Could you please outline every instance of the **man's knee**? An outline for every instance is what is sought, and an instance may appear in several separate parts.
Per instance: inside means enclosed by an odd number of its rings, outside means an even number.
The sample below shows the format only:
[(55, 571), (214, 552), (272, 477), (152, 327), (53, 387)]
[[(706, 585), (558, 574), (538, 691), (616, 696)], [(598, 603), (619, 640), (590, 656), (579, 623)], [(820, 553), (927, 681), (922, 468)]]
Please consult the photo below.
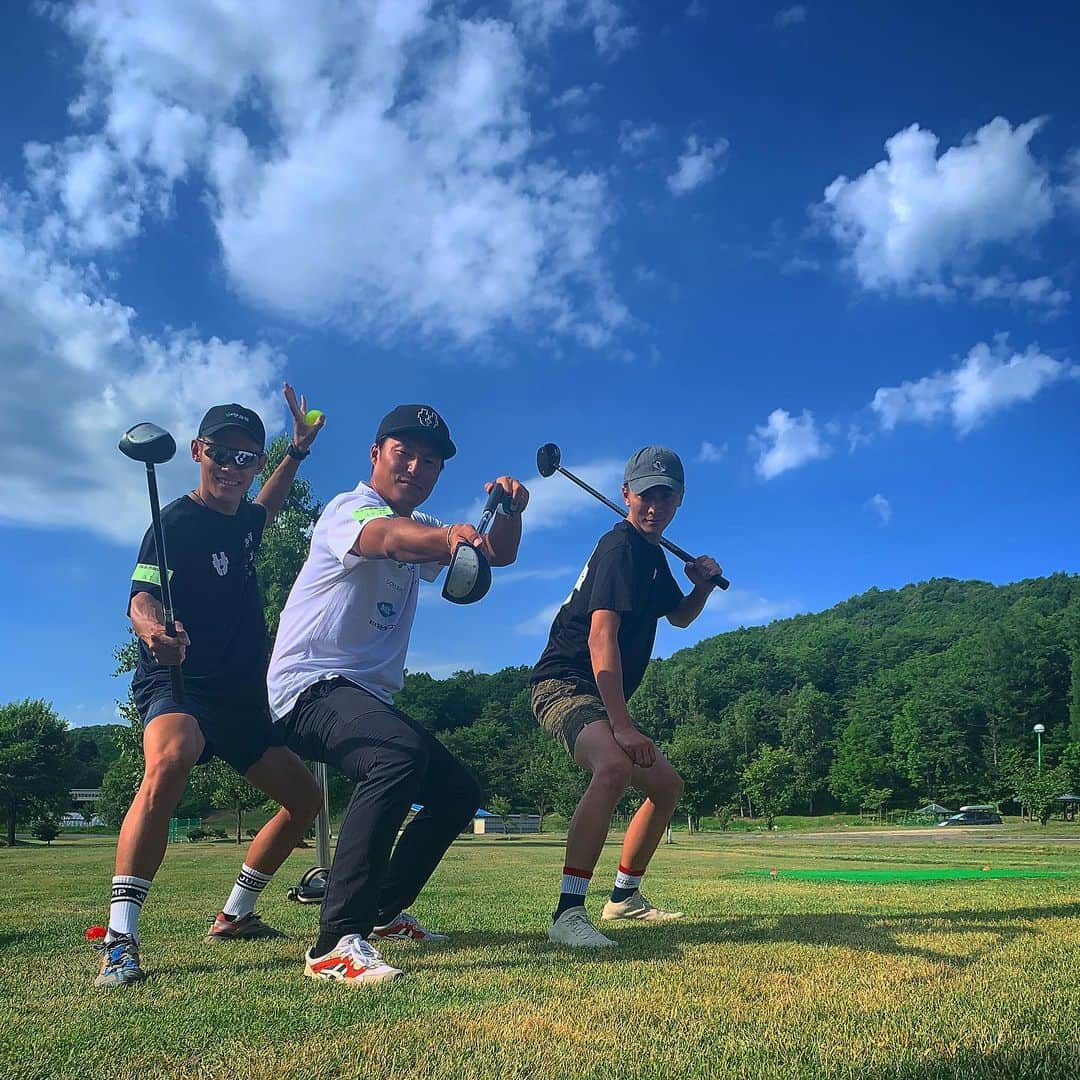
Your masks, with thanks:
[(164, 751), (147, 760), (140, 791), (152, 803), (168, 801), (178, 801), (194, 763), (182, 749), (177, 748)]
[(658, 808), (672, 814), (681, 799), (684, 788), (684, 782), (677, 772), (669, 766), (665, 766), (662, 770), (649, 777), (646, 770), (647, 783), (640, 788)]
[(590, 787), (611, 799), (613, 803), (618, 802), (630, 784), (632, 776), (632, 763), (625, 754), (606, 756), (593, 766)]

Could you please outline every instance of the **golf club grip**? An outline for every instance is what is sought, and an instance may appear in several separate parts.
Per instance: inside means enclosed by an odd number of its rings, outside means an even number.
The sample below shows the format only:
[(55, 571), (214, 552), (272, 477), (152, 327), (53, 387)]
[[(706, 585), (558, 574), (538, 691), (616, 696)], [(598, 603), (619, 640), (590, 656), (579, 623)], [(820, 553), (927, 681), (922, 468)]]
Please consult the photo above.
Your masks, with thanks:
[(184, 683), (182, 671), (180, 666), (171, 666), (169, 669), (172, 694), (173, 700), (178, 704), (183, 702), (184, 696)]
[[(687, 563), (695, 561), (694, 557), (674, 543), (665, 538), (661, 538), (660, 543), (663, 547), (677, 557)], [(722, 590), (728, 589), (730, 585), (730, 581), (721, 574), (718, 573), (710, 579), (716, 586)]]

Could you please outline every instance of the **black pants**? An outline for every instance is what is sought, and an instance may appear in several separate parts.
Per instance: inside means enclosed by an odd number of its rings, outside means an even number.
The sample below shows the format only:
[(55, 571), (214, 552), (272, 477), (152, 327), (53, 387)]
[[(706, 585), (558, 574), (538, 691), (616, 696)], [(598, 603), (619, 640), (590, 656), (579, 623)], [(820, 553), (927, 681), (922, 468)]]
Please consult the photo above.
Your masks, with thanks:
[[(380, 919), (392, 919), (414, 901), (455, 837), (464, 829), (483, 799), (480, 788), (461, 763), (415, 720), (341, 678), (318, 683), (303, 693), (284, 724), (287, 745), (302, 757), (332, 764), (357, 782), (342, 823), (319, 922), (323, 932), (368, 934)], [(394, 840), (413, 803), (423, 805), (394, 846)]]

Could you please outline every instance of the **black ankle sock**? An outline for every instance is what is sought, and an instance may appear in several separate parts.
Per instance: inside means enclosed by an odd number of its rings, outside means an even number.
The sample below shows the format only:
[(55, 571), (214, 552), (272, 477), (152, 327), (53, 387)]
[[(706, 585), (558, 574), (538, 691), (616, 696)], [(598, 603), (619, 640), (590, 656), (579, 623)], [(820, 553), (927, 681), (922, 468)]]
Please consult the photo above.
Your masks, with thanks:
[(330, 952), (338, 943), (342, 935), (337, 932), (320, 932), (318, 938), (312, 951), (312, 954), (317, 957), (323, 956)]
[(558, 904), (552, 916), (552, 922), (556, 921), (566, 910), (575, 907), (583, 906), (584, 900), (584, 896), (576, 893), (561, 893)]

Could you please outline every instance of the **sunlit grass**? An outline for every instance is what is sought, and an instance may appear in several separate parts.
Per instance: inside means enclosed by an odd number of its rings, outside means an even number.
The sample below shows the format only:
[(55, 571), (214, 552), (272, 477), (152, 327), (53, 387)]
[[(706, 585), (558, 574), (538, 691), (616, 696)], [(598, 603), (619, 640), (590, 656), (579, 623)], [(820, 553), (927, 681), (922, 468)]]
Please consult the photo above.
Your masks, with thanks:
[[(1072, 1077), (1080, 1075), (1080, 849), (1067, 839), (1005, 831), (989, 835), (816, 839), (682, 835), (660, 851), (645, 884), (650, 899), (691, 913), (678, 924), (614, 928), (620, 947), (600, 955), (570, 954), (547, 944), (543, 928), (557, 891), (562, 845), (554, 839), (472, 839), (455, 844), (415, 912), (453, 937), (450, 946), (425, 951), (402, 943), (385, 952), (408, 976), (394, 985), (356, 993), (301, 978), (300, 954), (313, 939), (316, 911), (287, 903), (283, 894), (312, 860), (311, 852), (296, 852), (260, 904), (264, 916), (291, 936), (285, 941), (205, 946), (205, 920), (227, 894), (239, 860), (232, 844), (172, 847), (142, 916), (147, 983), (107, 994), (89, 986), (97, 964), (82, 932), (104, 916), (112, 850), (108, 837), (0, 853), (4, 895), (0, 905), (0, 1077), (247, 1077), (685, 1077)], [(795, 881), (784, 870), (984, 867), (1066, 872), (1065, 877), (895, 882)], [(607, 848), (589, 904), (597, 911), (616, 863), (617, 848)]]

